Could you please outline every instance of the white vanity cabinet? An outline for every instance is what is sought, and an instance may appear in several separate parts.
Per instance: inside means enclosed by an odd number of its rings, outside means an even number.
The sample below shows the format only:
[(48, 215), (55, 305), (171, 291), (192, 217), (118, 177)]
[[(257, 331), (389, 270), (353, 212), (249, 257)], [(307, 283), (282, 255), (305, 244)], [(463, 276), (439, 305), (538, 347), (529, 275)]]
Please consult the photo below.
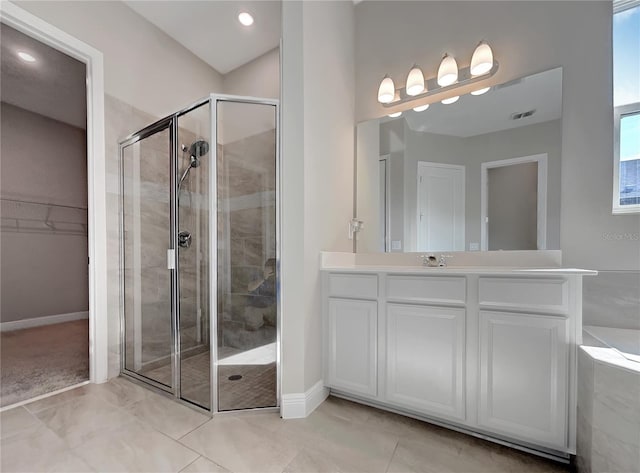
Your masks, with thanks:
[(325, 383), (335, 394), (482, 435), (515, 445), (561, 456), (575, 453), (576, 397), (576, 349), (581, 340), (581, 321), (582, 275), (594, 273), (580, 270), (547, 270), (497, 269), (466, 271), (462, 268), (422, 270), (395, 268), (344, 269), (323, 269), (324, 339)]

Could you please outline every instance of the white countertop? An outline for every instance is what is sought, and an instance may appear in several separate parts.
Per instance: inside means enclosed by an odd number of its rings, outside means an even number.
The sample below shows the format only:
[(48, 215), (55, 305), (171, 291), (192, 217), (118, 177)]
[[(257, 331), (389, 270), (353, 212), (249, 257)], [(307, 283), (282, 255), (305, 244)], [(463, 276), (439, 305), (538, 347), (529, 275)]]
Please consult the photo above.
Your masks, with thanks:
[(455, 266), (439, 267), (407, 266), (344, 265), (345, 266), (326, 266), (321, 268), (322, 271), (336, 272), (359, 273), (391, 273), (420, 274), (431, 275), (444, 274), (448, 275), (453, 274), (465, 275), (470, 274), (489, 274), (494, 275), (498, 274), (511, 275), (517, 274), (532, 275), (596, 275), (598, 271), (573, 268), (538, 268), (483, 266)]

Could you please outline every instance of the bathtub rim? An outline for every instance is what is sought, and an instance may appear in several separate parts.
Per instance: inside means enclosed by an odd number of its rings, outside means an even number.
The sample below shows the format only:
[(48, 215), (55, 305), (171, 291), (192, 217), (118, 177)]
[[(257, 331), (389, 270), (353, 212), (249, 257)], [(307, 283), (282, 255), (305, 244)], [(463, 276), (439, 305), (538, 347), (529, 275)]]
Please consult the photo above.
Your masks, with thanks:
[[(606, 364), (640, 374), (640, 363), (630, 360), (615, 348), (611, 347), (607, 342), (590, 331), (590, 327), (598, 327), (596, 326), (583, 326), (583, 332), (586, 337), (583, 336), (583, 343), (578, 347), (584, 351), (595, 361)], [(605, 346), (593, 346), (596, 344), (588, 344), (586, 339), (592, 339)]]

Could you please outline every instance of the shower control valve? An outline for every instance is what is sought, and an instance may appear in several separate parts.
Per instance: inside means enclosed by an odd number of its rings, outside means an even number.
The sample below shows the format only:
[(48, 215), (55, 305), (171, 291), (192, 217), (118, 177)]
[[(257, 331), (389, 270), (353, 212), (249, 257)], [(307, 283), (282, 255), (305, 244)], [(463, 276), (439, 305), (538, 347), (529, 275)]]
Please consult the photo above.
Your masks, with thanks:
[(188, 248), (191, 246), (192, 240), (192, 236), (190, 232), (186, 231), (182, 231), (178, 233), (178, 243), (179, 247), (184, 248)]

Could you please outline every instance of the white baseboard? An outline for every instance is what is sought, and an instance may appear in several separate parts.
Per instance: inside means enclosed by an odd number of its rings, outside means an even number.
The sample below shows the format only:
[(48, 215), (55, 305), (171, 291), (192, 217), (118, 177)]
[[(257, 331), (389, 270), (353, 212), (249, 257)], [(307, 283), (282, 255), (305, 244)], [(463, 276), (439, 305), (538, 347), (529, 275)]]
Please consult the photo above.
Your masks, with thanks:
[(89, 311), (83, 311), (81, 312), (77, 312), (47, 316), (0, 323), (0, 332), (4, 332), (40, 326), (49, 325), (83, 319), (87, 319), (89, 316)]
[(304, 418), (311, 414), (329, 395), (329, 389), (324, 386), (322, 381), (319, 381), (307, 391), (303, 393), (283, 394), (282, 399), (281, 416), (285, 419)]

